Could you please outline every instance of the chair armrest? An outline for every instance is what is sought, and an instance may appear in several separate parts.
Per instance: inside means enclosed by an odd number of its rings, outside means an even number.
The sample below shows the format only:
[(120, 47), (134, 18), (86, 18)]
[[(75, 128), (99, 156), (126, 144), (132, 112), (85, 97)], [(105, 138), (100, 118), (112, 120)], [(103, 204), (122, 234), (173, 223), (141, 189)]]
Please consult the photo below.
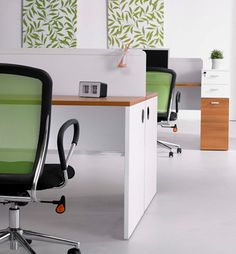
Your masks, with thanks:
[[(57, 142), (57, 144), (61, 168), (63, 171), (67, 170), (69, 160), (75, 146), (77, 146), (79, 138), (79, 130), (80, 132), (78, 120), (74, 119), (69, 119), (71, 120), (66, 121), (61, 127), (58, 133)], [(71, 144), (71, 147), (69, 152), (67, 158), (65, 157), (64, 144), (64, 135), (67, 129), (72, 125), (74, 126), (74, 130), (73, 137)]]
[(178, 113), (179, 109), (179, 105), (181, 97), (181, 94), (178, 90), (175, 97), (175, 105), (176, 113)]

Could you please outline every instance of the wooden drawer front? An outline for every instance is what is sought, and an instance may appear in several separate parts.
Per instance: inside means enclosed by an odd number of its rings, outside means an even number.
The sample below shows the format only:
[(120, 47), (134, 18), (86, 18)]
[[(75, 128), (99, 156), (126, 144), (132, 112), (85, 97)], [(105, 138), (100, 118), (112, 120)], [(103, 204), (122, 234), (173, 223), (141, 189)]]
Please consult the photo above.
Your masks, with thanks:
[(230, 80), (230, 77), (229, 72), (225, 71), (216, 71), (210, 70), (212, 71), (203, 71), (202, 76), (202, 84), (229, 84)]
[(229, 94), (230, 94), (229, 90), (229, 86), (227, 85), (202, 85), (201, 90), (201, 97), (204, 98), (229, 98)]
[(222, 99), (217, 98), (213, 99), (201, 99), (201, 149), (206, 150), (228, 150), (228, 136), (229, 114), (229, 99)]

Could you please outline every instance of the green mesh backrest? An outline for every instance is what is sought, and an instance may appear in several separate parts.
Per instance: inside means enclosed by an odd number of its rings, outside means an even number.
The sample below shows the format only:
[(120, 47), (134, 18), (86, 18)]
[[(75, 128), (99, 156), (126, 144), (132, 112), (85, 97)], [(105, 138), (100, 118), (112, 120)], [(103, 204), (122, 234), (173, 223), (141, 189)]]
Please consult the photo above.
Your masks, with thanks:
[(172, 74), (170, 73), (160, 72), (152, 71), (148, 71), (146, 74), (146, 88), (147, 92), (154, 92), (158, 93), (158, 112), (161, 113), (166, 113), (168, 112), (170, 93), (172, 77)]
[(42, 83), (40, 80), (25, 76), (0, 73), (0, 174), (28, 174), (32, 172), (35, 159), (40, 127), (41, 107)]

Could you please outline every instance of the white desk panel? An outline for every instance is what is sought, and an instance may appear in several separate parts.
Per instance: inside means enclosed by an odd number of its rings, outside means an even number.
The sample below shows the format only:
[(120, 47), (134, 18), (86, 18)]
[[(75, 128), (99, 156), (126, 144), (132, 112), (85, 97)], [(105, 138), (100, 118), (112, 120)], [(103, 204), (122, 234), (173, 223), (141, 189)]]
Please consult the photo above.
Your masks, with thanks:
[[(110, 105), (104, 106), (104, 99), (99, 99), (96, 101), (97, 105), (91, 105), (91, 100), (87, 99), (89, 106), (80, 105), (86, 101), (86, 100), (68, 97), (58, 99), (53, 98), (53, 104), (58, 104), (53, 107), (52, 118), (52, 126), (53, 132), (51, 132), (50, 140), (56, 140), (57, 130), (66, 119), (73, 118), (78, 118), (80, 125), (81, 133), (78, 145), (78, 150), (95, 151), (115, 151), (122, 152), (124, 156), (124, 225), (124, 239), (129, 239), (134, 231), (145, 212), (148, 206), (156, 193), (157, 179), (157, 149), (156, 141), (157, 125), (156, 119), (157, 113), (157, 98), (155, 94), (150, 97), (145, 97), (141, 98), (133, 97), (131, 106), (112, 106)], [(63, 107), (59, 105), (69, 101), (70, 104), (72, 99), (73, 103)], [(114, 105), (121, 105), (114, 97)], [(50, 142), (51, 147), (56, 145)], [(92, 99), (92, 103), (94, 103), (95, 99)], [(59, 117), (61, 113), (64, 117)]]

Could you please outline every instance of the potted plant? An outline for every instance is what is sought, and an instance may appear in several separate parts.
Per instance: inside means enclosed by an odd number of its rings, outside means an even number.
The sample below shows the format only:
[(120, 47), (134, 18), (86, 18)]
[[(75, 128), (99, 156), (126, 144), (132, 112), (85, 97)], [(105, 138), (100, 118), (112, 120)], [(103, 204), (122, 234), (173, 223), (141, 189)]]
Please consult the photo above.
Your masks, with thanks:
[(212, 69), (222, 69), (223, 64), (223, 60), (224, 56), (223, 57), (223, 52), (220, 50), (215, 49), (215, 51), (214, 49), (211, 53), (212, 65)]

